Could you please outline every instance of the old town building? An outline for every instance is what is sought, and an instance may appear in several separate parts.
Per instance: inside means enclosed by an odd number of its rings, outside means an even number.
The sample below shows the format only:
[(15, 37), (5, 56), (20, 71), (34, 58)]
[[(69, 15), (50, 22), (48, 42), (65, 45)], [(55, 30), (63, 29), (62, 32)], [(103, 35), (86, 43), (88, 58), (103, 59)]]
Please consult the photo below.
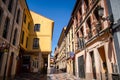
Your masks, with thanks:
[(24, 0), (22, 4), (22, 7), (24, 11), (23, 13), (22, 26), (20, 40), (20, 46), (19, 55), (19, 59), (17, 63), (17, 69), (16, 73), (18, 74), (22, 72), (35, 72), (30, 68), (32, 68), (30, 63), (32, 62), (32, 58), (30, 61), (30, 53), (28, 53), (29, 51), (28, 50), (30, 46), (29, 44), (28, 46), (29, 41), (27, 40), (30, 40), (29, 34), (30, 36), (30, 31), (33, 31), (31, 29), (34, 25), (33, 20), (31, 15), (27, 4), (25, 0)]
[(58, 41), (57, 47), (55, 49), (54, 55), (55, 53), (54, 57), (55, 63), (55, 68), (63, 71), (66, 72), (67, 67), (66, 63), (67, 65), (66, 58), (66, 44), (65, 35), (66, 27), (63, 28)]
[(55, 68), (58, 69), (59, 69), (58, 64), (59, 66), (58, 62), (59, 63), (58, 53), (59, 55), (58, 45), (56, 48), (55, 46), (54, 55), (54, 60)]
[(28, 9), (26, 2), (24, 6), (24, 13), (22, 29), (21, 34), (20, 49), (20, 53), (19, 55), (20, 59), (18, 63), (18, 73), (25, 72), (40, 72), (44, 70), (45, 70), (44, 72), (46, 71), (48, 71), (46, 70), (50, 68), (50, 53), (52, 52), (51, 49), (53, 30), (54, 25), (54, 21), (47, 18), (43, 16), (32, 11), (29, 11), (29, 7)]
[(77, 2), (73, 11), (72, 15), (74, 19), (76, 41), (75, 42), (75, 52), (76, 76), (87, 80), (95, 79), (99, 80), (103, 79), (104, 80), (112, 80), (118, 73), (118, 71), (116, 57), (115, 49), (112, 36), (111, 26), (113, 23), (112, 14), (110, 14), (108, 8), (109, 8), (107, 0), (77, 0)]
[(74, 39), (75, 34), (74, 36), (74, 29), (75, 31), (74, 27), (75, 29), (74, 24), (72, 17), (71, 17), (68, 24), (65, 34), (66, 38), (66, 52), (67, 58), (66, 56), (67, 66), (67, 73), (72, 74), (76, 75), (75, 74), (75, 61), (74, 57), (75, 45), (74, 46), (75, 42), (74, 44), (75, 37)]
[(54, 21), (38, 14), (34, 12), (29, 10), (26, 0), (0, 0), (0, 79), (4, 80), (9, 79), (9, 80), (13, 78), (14, 78), (15, 75), (24, 72), (38, 72), (46, 69), (46, 72), (50, 67), (50, 54), (52, 51), (51, 46), (52, 48), (52, 40), (54, 24)]
[[(101, 80), (107, 80), (118, 79), (119, 77), (119, 72), (120, 66), (119, 68), (120, 63), (119, 58), (120, 43), (119, 36), (120, 36), (119, 32), (119, 24), (120, 18), (119, 11), (118, 9), (120, 8), (118, 0), (112, 1), (114, 0), (77, 0), (72, 13), (65, 32), (66, 48), (65, 46), (66, 50), (67, 73), (72, 74), (76, 74), (74, 75), (82, 79), (90, 80), (94, 79)], [(59, 48), (55, 50), (56, 65), (58, 68), (60, 62), (59, 59)]]
[[(50, 55), (52, 51), (52, 41), (53, 31), (54, 25), (54, 21), (45, 17), (41, 15), (31, 11), (30, 13), (31, 13), (34, 23), (34, 27), (33, 27), (31, 32), (30, 35), (30, 39), (33, 40), (29, 42), (32, 43), (31, 46), (32, 51), (38, 55), (40, 55), (35, 57), (38, 57), (39, 63), (39, 67), (38, 69), (40, 70), (44, 67), (46, 67), (49, 71), (50, 67)], [(46, 65), (43, 65), (44, 64)]]
[(50, 56), (50, 67), (54, 67), (55, 69), (54, 61), (54, 57), (52, 56)]
[(108, 1), (109, 5), (108, 3), (109, 9), (109, 13), (113, 14), (113, 19), (114, 21), (112, 25), (112, 31), (113, 39), (115, 46), (117, 59), (119, 71), (120, 74), (120, 56), (119, 58), (120, 54), (120, 9), (119, 11), (120, 7), (120, 4), (119, 6), (120, 2), (119, 0), (112, 1), (114, 0), (110, 0)]
[(20, 35), (22, 23), (23, 9), (21, 6), (22, 2), (21, 0), (0, 0), (0, 79), (1, 79), (5, 80), (6, 78), (10, 79), (14, 77), (16, 72), (16, 64), (18, 59), (19, 51), (19, 47)]
[(58, 69), (65, 71), (66, 71), (66, 47), (65, 36), (65, 32), (66, 28), (65, 26), (62, 30), (61, 34), (58, 41), (58, 45), (57, 43), (59, 52), (58, 55), (58, 62), (59, 60), (58, 65)]

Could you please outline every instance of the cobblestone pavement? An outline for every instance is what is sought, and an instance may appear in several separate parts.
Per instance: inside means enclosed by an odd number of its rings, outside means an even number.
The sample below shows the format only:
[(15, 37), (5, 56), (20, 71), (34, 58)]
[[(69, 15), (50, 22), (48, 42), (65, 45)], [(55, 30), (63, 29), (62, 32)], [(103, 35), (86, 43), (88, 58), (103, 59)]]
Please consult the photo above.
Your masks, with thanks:
[(71, 75), (65, 72), (63, 72), (59, 70), (57, 70), (53, 68), (53, 69), (50, 70), (50, 74), (47, 74), (47, 80), (81, 80), (73, 75)]
[(14, 80), (81, 80), (79, 79), (73, 75), (71, 75), (65, 72), (59, 71), (61, 70), (51, 69), (49, 74), (45, 75), (44, 73), (44, 75), (39, 73), (21, 73), (21, 74), (17, 76), (16, 75)]
[(48, 80), (80, 80), (80, 79), (75, 77), (75, 76), (65, 73), (60, 73), (58, 74), (49, 74), (48, 76)]

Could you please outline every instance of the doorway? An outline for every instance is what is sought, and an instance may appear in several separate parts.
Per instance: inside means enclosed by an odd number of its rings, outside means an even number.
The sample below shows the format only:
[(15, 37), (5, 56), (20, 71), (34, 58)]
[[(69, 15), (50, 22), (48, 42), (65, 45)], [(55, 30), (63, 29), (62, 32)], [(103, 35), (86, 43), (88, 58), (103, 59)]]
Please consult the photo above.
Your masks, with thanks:
[(29, 72), (30, 72), (30, 56), (28, 55), (23, 55), (22, 60), (22, 72), (26, 72), (24, 73)]
[(84, 56), (83, 55), (79, 57), (78, 58), (78, 65), (79, 77), (81, 78), (85, 78), (85, 70), (84, 67), (85, 69), (84, 63), (85, 65), (84, 60)]
[(101, 69), (102, 69), (100, 73), (101, 73), (101, 78), (103, 78), (103, 74), (106, 74), (104, 75), (106, 79), (107, 80), (108, 80), (108, 71), (106, 59), (104, 46), (103, 46), (99, 48), (98, 47), (98, 51), (100, 55), (100, 59)]

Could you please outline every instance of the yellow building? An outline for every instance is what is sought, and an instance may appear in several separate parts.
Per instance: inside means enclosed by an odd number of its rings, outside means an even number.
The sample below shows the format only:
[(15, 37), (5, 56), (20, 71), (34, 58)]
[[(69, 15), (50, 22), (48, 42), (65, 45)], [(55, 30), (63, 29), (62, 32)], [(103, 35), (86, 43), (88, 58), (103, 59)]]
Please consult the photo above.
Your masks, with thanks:
[[(20, 71), (27, 72), (36, 72), (40, 71), (44, 68), (46, 68), (47, 70), (47, 63), (49, 67), (50, 65), (50, 53), (52, 52), (51, 47), (52, 43), (52, 39), (53, 31), (54, 21), (51, 20), (38, 14), (34, 12), (30, 11), (29, 10), (26, 4), (24, 11), (23, 22), (23, 24), (21, 33), (20, 48), (20, 52), (19, 56), (22, 56), (22, 58), (18, 61), (18, 73), (20, 73)], [(19, 66), (20, 64), (21, 66), (20, 68)], [(46, 67), (44, 67), (45, 65)]]
[[(30, 11), (31, 14), (34, 22), (34, 26), (35, 25), (32, 29), (30, 35), (30, 39), (31, 39), (29, 43), (33, 43), (31, 47), (29, 47), (29, 50), (31, 50), (35, 52), (36, 52), (36, 54), (40, 55), (39, 57), (39, 61), (42, 61), (40, 62), (39, 63), (39, 67), (40, 65), (39, 69), (43, 68), (47, 64), (48, 64), (48, 69), (50, 68), (50, 54), (52, 51), (51, 46), (52, 48), (52, 39), (53, 31), (54, 21), (49, 19), (34, 12)], [(38, 48), (36, 48), (36, 45), (34, 49), (34, 43), (37, 43), (38, 44)], [(36, 41), (38, 42), (33, 42)], [(44, 65), (42, 64), (46, 64), (45, 65)]]
[(27, 4), (25, 0), (23, 0), (21, 4), (24, 11), (23, 13), (22, 22), (22, 26), (20, 40), (20, 45), (19, 58), (17, 64), (17, 69), (16, 73), (19, 74), (22, 70), (23, 72), (26, 71), (24, 72), (28, 71), (26, 72), (31, 71), (31, 67), (30, 62), (31, 64), (30, 55), (28, 51), (29, 46), (28, 42), (29, 44), (29, 36), (31, 27), (35, 26), (34, 25), (32, 17), (28, 8)]

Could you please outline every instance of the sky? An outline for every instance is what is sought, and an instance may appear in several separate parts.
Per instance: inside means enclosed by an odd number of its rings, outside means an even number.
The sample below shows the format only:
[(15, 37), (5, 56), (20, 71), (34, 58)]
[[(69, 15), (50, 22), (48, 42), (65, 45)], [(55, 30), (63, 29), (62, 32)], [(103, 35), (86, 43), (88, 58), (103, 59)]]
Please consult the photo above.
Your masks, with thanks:
[(70, 18), (71, 16), (71, 14), (73, 10), (76, 0), (26, 0), (28, 5), (29, 9), (35, 12), (48, 18), (54, 21), (54, 29), (53, 33), (52, 48), (52, 55), (54, 55), (54, 50), (57, 45), (61, 32), (63, 27), (67, 26)]

